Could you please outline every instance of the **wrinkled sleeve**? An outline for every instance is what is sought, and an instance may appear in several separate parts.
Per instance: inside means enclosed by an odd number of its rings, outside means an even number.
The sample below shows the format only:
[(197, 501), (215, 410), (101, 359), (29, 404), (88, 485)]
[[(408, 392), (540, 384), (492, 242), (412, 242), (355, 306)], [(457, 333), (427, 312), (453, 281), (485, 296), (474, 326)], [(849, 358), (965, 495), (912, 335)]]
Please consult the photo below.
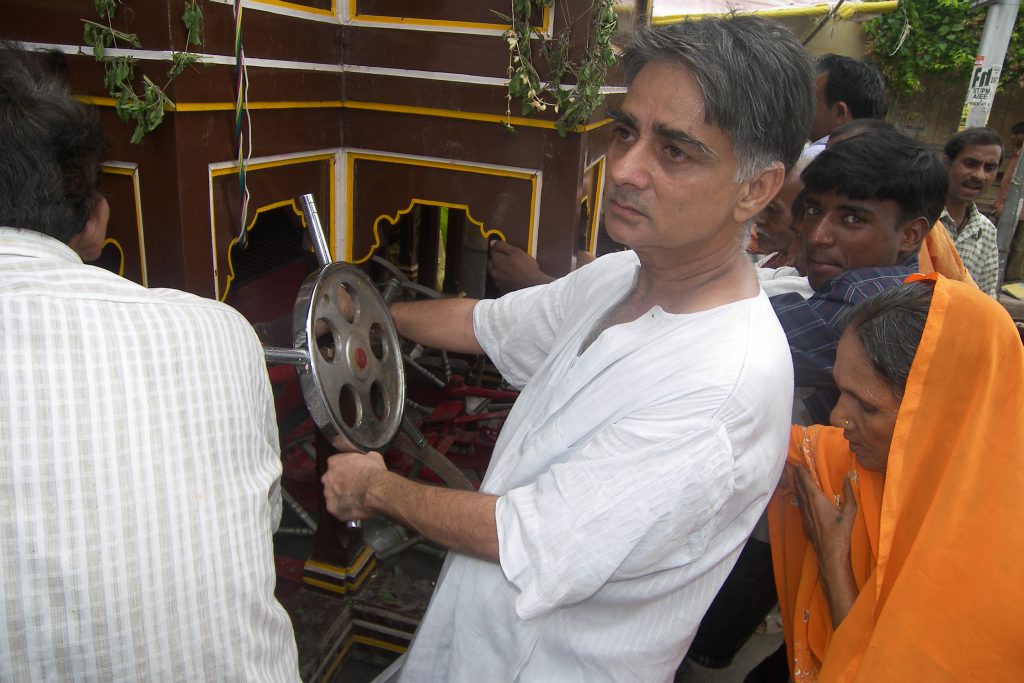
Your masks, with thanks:
[(473, 317), (474, 333), (479, 343), (506, 381), (519, 388), (523, 387), (549, 354), (553, 342), (564, 319), (564, 311), (573, 309), (564, 302), (571, 292), (571, 277), (565, 277), (551, 283), (512, 292), (497, 299), (480, 301), (474, 308)]
[(516, 611), (520, 619), (532, 619), (559, 607), (584, 600), (610, 581), (643, 575), (670, 566), (682, 566), (700, 557), (715, 532), (713, 518), (735, 489), (733, 451), (723, 426), (712, 421), (653, 420), (637, 414), (605, 429), (565, 463), (555, 465), (530, 484), (510, 491), (499, 498), (496, 509), (501, 569), (517, 590)]

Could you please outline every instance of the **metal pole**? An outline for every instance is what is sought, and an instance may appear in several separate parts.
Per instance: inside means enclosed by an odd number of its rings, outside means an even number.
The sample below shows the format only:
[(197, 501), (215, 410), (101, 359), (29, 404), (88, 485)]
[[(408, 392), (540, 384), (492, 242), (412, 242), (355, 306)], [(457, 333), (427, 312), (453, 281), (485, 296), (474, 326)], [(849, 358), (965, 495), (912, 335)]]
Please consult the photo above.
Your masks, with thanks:
[(986, 126), (998, 84), (1001, 71), (1019, 9), (1020, 0), (1000, 0), (988, 6), (986, 21), (968, 88), (960, 124), (958, 130), (973, 127)]
[[(1021, 211), (1021, 204), (1024, 199), (1024, 154), (1022, 152), (1015, 167), (1012, 171), (1012, 181), (1003, 208), (997, 220), (997, 241), (999, 253), (999, 278), (998, 283), (1000, 290), (1003, 283), (1003, 277), (1008, 257), (1008, 252), (1018, 221)], [(1011, 172), (1010, 168), (1004, 172)]]
[(312, 238), (314, 249), (321, 267), (325, 267), (332, 262), (329, 247), (318, 214), (314, 198), (312, 194), (306, 194), (301, 196), (300, 201), (308, 229)]

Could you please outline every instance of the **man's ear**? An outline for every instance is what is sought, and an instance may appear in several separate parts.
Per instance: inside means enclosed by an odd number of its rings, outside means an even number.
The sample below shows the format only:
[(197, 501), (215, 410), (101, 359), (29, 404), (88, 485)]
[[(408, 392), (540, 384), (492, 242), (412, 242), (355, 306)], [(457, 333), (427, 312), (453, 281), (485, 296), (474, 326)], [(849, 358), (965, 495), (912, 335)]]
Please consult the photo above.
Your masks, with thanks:
[(98, 259), (102, 251), (106, 236), (106, 231), (110, 213), (109, 205), (106, 199), (100, 195), (96, 200), (82, 231), (72, 237), (68, 244), (86, 263)]
[(734, 220), (739, 223), (744, 223), (749, 220), (771, 202), (783, 185), (786, 174), (783, 163), (776, 161), (768, 167), (757, 172), (749, 179), (741, 184), (741, 192), (734, 209)]
[(918, 251), (928, 232), (932, 227), (925, 217), (918, 217), (905, 223), (899, 228), (900, 232), (900, 247), (899, 254), (901, 259), (910, 254)]
[(853, 120), (853, 117), (847, 104), (842, 101), (837, 101), (830, 107), (834, 123), (833, 128), (840, 126)]

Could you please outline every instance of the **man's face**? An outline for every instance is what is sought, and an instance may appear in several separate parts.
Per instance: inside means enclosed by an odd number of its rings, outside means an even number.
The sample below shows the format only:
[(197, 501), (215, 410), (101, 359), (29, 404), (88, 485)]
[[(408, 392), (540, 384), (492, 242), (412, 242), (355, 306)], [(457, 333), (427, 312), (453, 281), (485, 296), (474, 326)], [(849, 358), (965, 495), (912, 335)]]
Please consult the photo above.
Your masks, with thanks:
[(793, 229), (792, 203), (803, 186), (798, 173), (791, 172), (780, 190), (770, 203), (754, 217), (754, 228), (757, 233), (758, 245), (759, 249), (765, 253), (774, 252), (787, 252), (796, 234)]
[[(644, 66), (631, 84), (620, 110), (611, 114), (617, 119), (607, 156), (609, 185), (605, 193), (605, 220), (610, 238), (639, 251), (646, 249), (682, 249), (686, 259), (696, 259), (730, 240), (739, 243), (739, 225), (751, 216), (737, 216), (736, 206), (742, 185), (734, 181), (737, 165), (729, 137), (718, 127), (705, 123), (702, 92), (692, 74), (681, 65), (656, 60)], [(738, 228), (734, 232), (723, 228), (731, 224)]]
[(826, 100), (825, 91), (828, 75), (827, 71), (818, 75), (815, 80), (815, 109), (810, 136), (811, 142), (816, 141), (828, 134), (835, 126), (834, 115)]
[(994, 181), (998, 168), (1002, 150), (999, 145), (966, 145), (949, 165), (949, 182), (948, 201), (958, 203), (975, 202), (987, 186)]
[(925, 223), (924, 219), (902, 222), (900, 205), (895, 200), (854, 200), (834, 192), (812, 193), (807, 194), (805, 215), (802, 227), (807, 277), (812, 287), (817, 290), (830, 280), (848, 270), (867, 267), (886, 267), (895, 265), (918, 246), (924, 234), (917, 223)]
[(1015, 134), (1011, 134), (1010, 138), (1014, 148), (1019, 150), (1024, 144), (1024, 133), (1017, 133)]

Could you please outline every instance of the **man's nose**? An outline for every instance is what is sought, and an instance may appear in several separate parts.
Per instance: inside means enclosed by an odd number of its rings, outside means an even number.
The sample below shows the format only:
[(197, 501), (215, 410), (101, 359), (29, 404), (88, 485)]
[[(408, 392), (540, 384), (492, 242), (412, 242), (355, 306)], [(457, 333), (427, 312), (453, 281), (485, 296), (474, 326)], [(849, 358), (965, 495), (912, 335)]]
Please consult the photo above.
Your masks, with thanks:
[(823, 217), (819, 217), (813, 220), (809, 226), (805, 226), (805, 239), (808, 244), (819, 246), (830, 246), (834, 241), (833, 231), (829, 220)]
[(649, 179), (649, 167), (646, 152), (639, 142), (619, 149), (609, 155), (608, 169), (610, 178), (617, 186), (628, 185), (635, 187), (644, 187)]

